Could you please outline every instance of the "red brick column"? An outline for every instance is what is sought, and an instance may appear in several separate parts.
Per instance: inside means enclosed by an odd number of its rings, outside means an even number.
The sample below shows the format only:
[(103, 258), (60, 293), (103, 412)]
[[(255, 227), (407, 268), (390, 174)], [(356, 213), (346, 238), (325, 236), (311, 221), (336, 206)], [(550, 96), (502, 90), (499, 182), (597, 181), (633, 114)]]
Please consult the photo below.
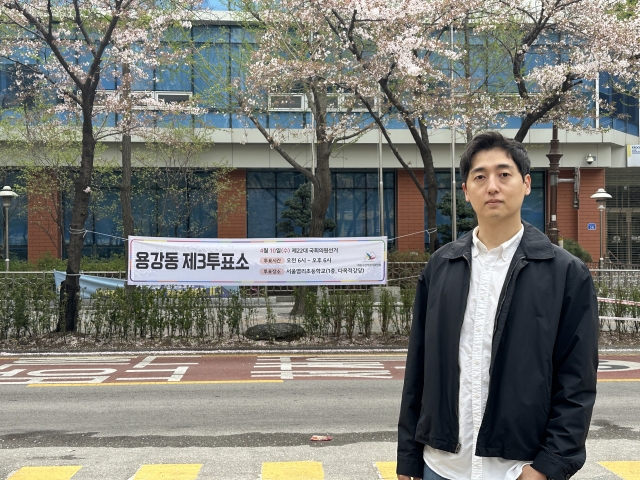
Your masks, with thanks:
[[(558, 202), (557, 221), (560, 238), (569, 238), (578, 241), (578, 209), (573, 208), (574, 194), (574, 183), (558, 183)], [(574, 169), (561, 169), (559, 179), (574, 179)]]
[[(397, 236), (399, 237), (424, 230), (424, 202), (423, 198), (415, 184), (409, 175), (405, 170), (401, 169), (397, 171)], [(425, 247), (424, 233), (416, 233), (416, 234), (400, 238), (396, 242), (398, 251), (412, 251), (423, 252)], [(424, 174), (422, 170), (415, 170), (414, 172), (418, 179), (424, 178)]]
[[(600, 230), (599, 215), (596, 202), (589, 197), (600, 188), (604, 188), (605, 180), (604, 169), (588, 168), (582, 168), (579, 194), (580, 206), (579, 210), (573, 207), (574, 195), (574, 183), (558, 183), (558, 205), (557, 220), (559, 233), (562, 238), (569, 238), (578, 242), (584, 249), (590, 253), (594, 262), (598, 262), (599, 250), (599, 234)], [(561, 169), (559, 179), (570, 179), (574, 177), (574, 168), (569, 169)], [(588, 223), (597, 223), (597, 231), (590, 231), (586, 228)]]
[(246, 204), (247, 200), (246, 181), (246, 170), (239, 170), (232, 170), (229, 175), (230, 184), (227, 188), (220, 192), (218, 200), (218, 238), (247, 238), (247, 215)]
[(60, 197), (55, 180), (50, 176), (44, 174), (33, 182), (37, 182), (37, 187), (29, 188), (28, 195), (28, 260), (33, 263), (48, 253), (55, 258), (61, 258), (61, 239), (57, 222), (60, 208)]
[[(585, 168), (581, 170), (580, 201), (580, 207), (578, 215), (578, 234), (576, 239), (584, 249), (590, 253), (594, 262), (597, 262), (599, 258), (600, 238), (601, 228), (606, 232), (606, 213), (603, 217), (603, 221), (604, 225), (600, 225), (598, 206), (597, 202), (590, 198), (599, 188), (605, 188), (605, 169)], [(590, 232), (587, 228), (588, 223), (597, 223), (597, 230)], [(606, 257), (606, 238), (603, 234), (603, 253)]]

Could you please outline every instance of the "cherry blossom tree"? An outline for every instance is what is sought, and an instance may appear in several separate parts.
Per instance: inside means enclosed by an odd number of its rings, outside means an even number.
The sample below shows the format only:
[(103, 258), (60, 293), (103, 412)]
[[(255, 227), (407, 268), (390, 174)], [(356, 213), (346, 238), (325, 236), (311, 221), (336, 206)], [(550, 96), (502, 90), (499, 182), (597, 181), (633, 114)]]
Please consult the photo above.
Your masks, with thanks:
[[(619, 59), (610, 48), (613, 35), (605, 33), (603, 19), (610, 15), (610, 10), (614, 3), (597, 0), (537, 0), (532, 2), (523, 0), (500, 0), (487, 2), (477, 17), (477, 29), (492, 38), (506, 64), (510, 66), (511, 80), (503, 92), (504, 96), (501, 109), (505, 115), (520, 117), (520, 125), (514, 138), (522, 142), (532, 126), (537, 123), (553, 122), (556, 126), (570, 130), (594, 130), (595, 126), (587, 120), (594, 120), (596, 112), (595, 105), (599, 101), (596, 86), (600, 73), (619, 69)], [(600, 103), (601, 114), (605, 114), (610, 106)]]
[[(272, 148), (278, 152), (294, 169), (302, 174), (313, 187), (309, 236), (322, 237), (325, 231), (325, 219), (332, 193), (330, 162), (331, 155), (346, 142), (355, 140), (371, 127), (363, 113), (358, 111), (354, 96), (344, 96), (343, 79), (355, 73), (346, 69), (349, 64), (340, 58), (341, 45), (322, 19), (313, 15), (314, 8), (299, 0), (258, 0), (241, 4), (245, 17), (245, 29), (250, 33), (252, 42), (243, 49), (242, 74), (232, 85), (232, 96), (244, 116), (255, 126)], [(278, 110), (285, 110), (294, 94), (303, 95), (309, 115), (306, 124), (291, 129), (290, 115), (280, 114), (288, 120), (278, 120)], [(300, 145), (313, 144), (312, 163), (298, 161)], [(298, 142), (298, 153), (284, 145)], [(269, 113), (269, 124), (266, 123), (264, 113)], [(299, 112), (298, 121), (305, 112)]]
[[(468, 141), (477, 130), (505, 125), (508, 117), (521, 119), (515, 138), (522, 142), (533, 124), (553, 121), (560, 128), (583, 131), (595, 131), (596, 102), (600, 115), (615, 114), (615, 107), (598, 99), (595, 83), (602, 71), (616, 75), (619, 87), (637, 77), (637, 17), (626, 10), (627, 15), (621, 16), (615, 2), (596, 0), (497, 0), (421, 2), (409, 0), (390, 2), (379, 0), (312, 0), (315, 16), (324, 18), (353, 60), (350, 67), (359, 73), (351, 77), (353, 83), (348, 86), (367, 107), (397, 159), (413, 180), (425, 200), (429, 227), (435, 226), (437, 189), (429, 136), (442, 127), (464, 130)], [(383, 120), (378, 117), (374, 103), (366, 101), (373, 93), (372, 86), (377, 87), (396, 116), (405, 124), (418, 148), (426, 176), (427, 189), (408, 166)], [(432, 234), (430, 245), (432, 252), (436, 247), (437, 236)]]
[[(51, 109), (66, 121), (77, 117), (82, 148), (79, 168), (73, 180), (74, 190), (68, 253), (67, 278), (61, 290), (61, 300), (65, 305), (59, 328), (75, 331), (78, 312), (79, 276), (85, 224), (88, 214), (96, 144), (103, 136), (119, 132), (108, 128), (108, 114), (127, 111), (127, 104), (119, 91), (108, 95), (100, 92), (102, 79), (110, 75), (126, 83), (145, 75), (144, 66), (153, 65), (157, 58), (161, 40), (168, 28), (175, 26), (189, 26), (190, 9), (201, 2), (195, 0), (169, 1), (159, 2), (150, 0), (0, 0), (0, 22), (2, 26), (0, 44), (0, 56), (14, 63), (19, 77), (35, 87), (50, 92)], [(130, 66), (130, 75), (120, 75), (122, 63)], [(129, 132), (134, 123), (133, 116), (130, 123), (118, 125)], [(152, 99), (146, 98), (147, 103), (152, 106)]]
[[(477, 95), (470, 94), (469, 79), (451, 76), (451, 65), (462, 58), (462, 49), (449, 43), (449, 33), (452, 23), (466, 12), (473, 2), (466, 3), (447, 0), (424, 2), (409, 0), (390, 2), (375, 0), (330, 0), (326, 2), (312, 2), (316, 10), (315, 15), (324, 19), (344, 51), (355, 74), (346, 79), (344, 87), (355, 94), (371, 114), (392, 152), (422, 194), (427, 208), (427, 221), (430, 228), (429, 245), (432, 252), (438, 248), (438, 237), (436, 229), (437, 195), (438, 191), (430, 139), (432, 129), (450, 126), (455, 120), (453, 115), (462, 116), (471, 109), (480, 112)], [(426, 180), (426, 187), (403, 156), (395, 142), (382, 113), (391, 113), (390, 117), (396, 117), (408, 129), (421, 157)]]

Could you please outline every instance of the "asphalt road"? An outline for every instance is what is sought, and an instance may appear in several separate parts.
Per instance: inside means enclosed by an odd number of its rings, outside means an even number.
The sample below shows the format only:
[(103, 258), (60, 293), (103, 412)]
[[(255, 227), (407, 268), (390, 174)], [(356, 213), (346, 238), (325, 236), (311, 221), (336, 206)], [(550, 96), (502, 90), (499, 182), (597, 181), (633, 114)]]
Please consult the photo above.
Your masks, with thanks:
[[(72, 480), (103, 479), (125, 480), (132, 478), (141, 465), (160, 463), (202, 463), (198, 479), (259, 479), (263, 462), (321, 461), (326, 480), (372, 480), (380, 478), (375, 462), (394, 462), (396, 426), (402, 383), (399, 379), (360, 379), (288, 380), (272, 383), (208, 383), (119, 385), (99, 387), (28, 387), (24, 385), (0, 385), (2, 408), (0, 424), (0, 479), (5, 479), (23, 466), (82, 465)], [(603, 461), (640, 461), (640, 382), (636, 381), (600, 382), (589, 440), (588, 461), (582, 472), (574, 478), (611, 480), (620, 478), (597, 463)], [(332, 435), (333, 441), (320, 443), (309, 442), (312, 434)]]

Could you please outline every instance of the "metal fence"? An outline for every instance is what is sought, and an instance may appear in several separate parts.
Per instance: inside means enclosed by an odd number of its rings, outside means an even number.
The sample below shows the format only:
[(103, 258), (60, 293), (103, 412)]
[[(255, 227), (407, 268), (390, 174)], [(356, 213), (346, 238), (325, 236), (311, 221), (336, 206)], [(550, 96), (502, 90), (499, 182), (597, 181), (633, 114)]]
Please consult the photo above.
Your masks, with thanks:
[(606, 288), (611, 290), (620, 287), (626, 289), (634, 288), (640, 286), (640, 270), (622, 269), (590, 269), (591, 273), (597, 288)]
[[(415, 288), (418, 277), (425, 266), (425, 262), (389, 262), (387, 271), (388, 285), (393, 286), (399, 286), (402, 288)], [(52, 289), (55, 289), (54, 273), (50, 271), (45, 272), (41, 271), (11, 271), (9, 272), (0, 272), (0, 279), (7, 280), (11, 282), (15, 282), (30, 278), (41, 278), (50, 282)], [(261, 294), (266, 289), (268, 295), (277, 296), (284, 296), (293, 295), (294, 287), (289, 285), (283, 285), (281, 286), (274, 286), (262, 287), (254, 290), (260, 290)], [(91, 272), (82, 272), (83, 274), (107, 278), (122, 279), (126, 279), (127, 271), (93, 271)], [(333, 285), (327, 288), (331, 291), (336, 290), (360, 291), (369, 289), (371, 285), (347, 284), (342, 285)]]

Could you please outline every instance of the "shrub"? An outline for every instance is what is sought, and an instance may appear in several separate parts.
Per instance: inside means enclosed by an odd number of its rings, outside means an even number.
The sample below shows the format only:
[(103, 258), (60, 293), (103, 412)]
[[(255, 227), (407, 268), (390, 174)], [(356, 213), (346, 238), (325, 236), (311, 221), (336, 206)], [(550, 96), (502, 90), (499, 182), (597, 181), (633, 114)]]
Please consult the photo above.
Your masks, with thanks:
[(413, 252), (397, 251), (389, 252), (387, 258), (388, 262), (414, 262), (425, 263), (430, 259), (430, 254), (426, 252)]
[[(12, 259), (10, 263), (10, 271), (48, 271), (57, 270), (62, 271), (66, 270), (67, 260), (53, 257), (50, 253), (47, 253), (35, 262), (29, 262), (24, 260)], [(81, 270), (86, 272), (95, 271), (126, 271), (126, 262), (123, 254), (113, 254), (110, 258), (84, 257), (81, 260)]]
[(592, 262), (592, 258), (590, 254), (576, 241), (569, 238), (565, 238), (563, 242), (563, 248), (584, 262)]

